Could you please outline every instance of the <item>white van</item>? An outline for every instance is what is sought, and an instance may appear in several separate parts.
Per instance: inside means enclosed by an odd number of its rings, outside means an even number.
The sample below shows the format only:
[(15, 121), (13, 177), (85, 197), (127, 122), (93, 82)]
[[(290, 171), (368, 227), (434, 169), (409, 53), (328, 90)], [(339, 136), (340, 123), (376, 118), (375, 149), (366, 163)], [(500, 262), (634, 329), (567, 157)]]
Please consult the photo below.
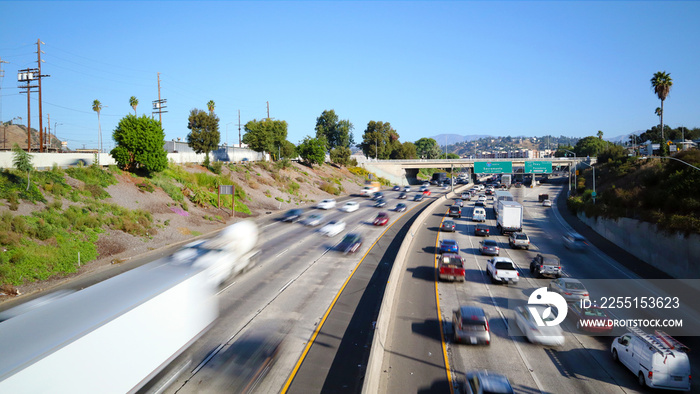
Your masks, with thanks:
[(613, 359), (620, 362), (636, 375), (640, 385), (663, 389), (689, 391), (691, 387), (691, 370), (689, 360), (686, 352), (688, 348), (670, 336), (660, 331), (656, 331), (654, 335), (648, 334), (637, 328), (631, 328), (629, 333), (615, 339), (611, 347)]
[(472, 220), (474, 221), (485, 222), (486, 220), (486, 212), (484, 208), (482, 207), (475, 207), (473, 211)]

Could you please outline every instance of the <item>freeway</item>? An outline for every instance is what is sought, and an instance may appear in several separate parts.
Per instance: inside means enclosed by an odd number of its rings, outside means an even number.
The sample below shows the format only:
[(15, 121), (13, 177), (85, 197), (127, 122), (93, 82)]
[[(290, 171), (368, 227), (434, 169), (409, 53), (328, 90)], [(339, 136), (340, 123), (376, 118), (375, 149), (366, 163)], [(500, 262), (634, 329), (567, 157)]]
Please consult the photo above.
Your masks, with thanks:
[[(575, 277), (590, 285), (591, 296), (605, 290), (598, 279), (614, 279), (617, 286), (639, 294), (651, 291), (662, 292), (643, 281), (632, 271), (594, 247), (583, 253), (565, 249), (560, 236), (571, 229), (556, 209), (541, 207), (536, 194), (546, 192), (551, 196), (559, 194), (560, 186), (547, 184), (537, 188), (512, 188), (511, 192), (524, 206), (524, 230), (530, 237), (532, 244), (531, 250), (512, 250), (505, 236), (492, 235), (501, 248), (501, 256), (510, 257), (519, 269), (521, 277), (520, 284), (507, 286), (492, 284), (484, 272), (488, 257), (479, 255), (478, 243), (482, 238), (474, 236), (474, 224), (467, 215), (455, 220), (457, 226), (456, 233), (440, 233), (438, 229), (451, 202), (433, 205), (434, 212), (421, 228), (411, 248), (415, 255), (407, 263), (397, 298), (399, 302), (389, 330), (389, 340), (381, 371), (380, 392), (452, 392), (467, 370), (487, 370), (507, 376), (517, 392), (532, 393), (633, 393), (650, 391), (640, 387), (634, 375), (624, 367), (614, 362), (609, 354), (613, 336), (593, 336), (580, 333), (570, 320), (564, 321), (565, 345), (558, 347), (548, 347), (529, 343), (521, 334), (512, 320), (514, 303), (526, 303), (529, 296), (536, 288), (547, 286), (551, 280), (534, 278), (529, 271), (529, 263), (538, 251), (555, 254), (561, 258), (565, 276)], [(492, 339), (490, 346), (473, 346), (452, 343), (451, 314), (460, 304), (481, 306), (487, 313)], [(456, 239), (460, 244), (466, 267), (466, 283), (436, 282), (434, 263), (437, 242), (441, 238)], [(685, 311), (684, 324), (693, 327), (700, 327), (697, 313)], [(494, 215), (489, 203), (487, 207), (487, 221), (493, 234), (496, 228)], [(697, 376), (700, 361), (697, 355), (690, 353), (692, 372)], [(464, 212), (470, 212), (472, 204), (465, 204)], [(700, 391), (698, 384), (694, 382), (693, 391)], [(616, 311), (625, 319), (624, 311)]]
[[(356, 198), (361, 208), (355, 212), (311, 210), (325, 214), (324, 221), (343, 219), (347, 224), (346, 230), (331, 239), (321, 236), (315, 228), (296, 223), (284, 223), (274, 220), (262, 225), (260, 254), (254, 267), (249, 271), (225, 283), (219, 294), (220, 316), (213, 327), (145, 388), (142, 392), (190, 393), (252, 390), (256, 392), (277, 392), (288, 389), (292, 392), (322, 392), (343, 368), (337, 366), (356, 358), (344, 358), (352, 336), (344, 334), (348, 325), (357, 324), (352, 314), (366, 287), (387, 282), (373, 277), (373, 272), (389, 273), (393, 259), (385, 251), (399, 246), (392, 245), (406, 222), (416, 215), (429, 201), (417, 202), (395, 199), (399, 192), (386, 192), (388, 205), (385, 209), (374, 208), (370, 199)], [(242, 371), (237, 366), (246, 362), (240, 358), (240, 352), (249, 352), (255, 340), (267, 347), (262, 358), (276, 359), (274, 363), (260, 362), (260, 368), (269, 368), (266, 376), (248, 388), (249, 378), (259, 372)], [(350, 232), (360, 232), (365, 239), (358, 253), (345, 255), (333, 250), (343, 235)], [(379, 211), (389, 212), (390, 218), (389, 227), (372, 226), (372, 220)], [(404, 213), (390, 211), (399, 201), (408, 204), (408, 211)], [(371, 314), (363, 317), (367, 334), (371, 333)], [(306, 346), (311, 337), (315, 346), (309, 351)], [(328, 315), (329, 322), (319, 334), (317, 328), (325, 324)], [(381, 299), (383, 288), (373, 297)], [(336, 297), (341, 291), (350, 298)], [(357, 372), (353, 372), (352, 379), (357, 382)], [(375, 299), (374, 312), (379, 303)]]

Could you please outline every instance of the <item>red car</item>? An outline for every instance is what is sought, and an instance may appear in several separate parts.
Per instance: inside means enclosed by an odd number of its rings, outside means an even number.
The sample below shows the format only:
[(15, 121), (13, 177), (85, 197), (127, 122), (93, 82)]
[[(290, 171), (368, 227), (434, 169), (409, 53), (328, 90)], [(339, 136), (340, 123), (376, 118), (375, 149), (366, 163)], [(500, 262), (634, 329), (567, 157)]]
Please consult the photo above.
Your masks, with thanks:
[(389, 218), (388, 214), (384, 212), (380, 212), (374, 220), (373, 224), (377, 226), (383, 226), (387, 224), (389, 219)]
[(429, 196), (431, 195), (431, 191), (429, 190), (424, 190), (423, 193), (424, 196)]
[(607, 333), (611, 332), (613, 328), (612, 321), (605, 311), (605, 309), (594, 306), (587, 308), (581, 308), (580, 302), (569, 303), (569, 311), (567, 318), (572, 318), (576, 323), (576, 329), (593, 333)]

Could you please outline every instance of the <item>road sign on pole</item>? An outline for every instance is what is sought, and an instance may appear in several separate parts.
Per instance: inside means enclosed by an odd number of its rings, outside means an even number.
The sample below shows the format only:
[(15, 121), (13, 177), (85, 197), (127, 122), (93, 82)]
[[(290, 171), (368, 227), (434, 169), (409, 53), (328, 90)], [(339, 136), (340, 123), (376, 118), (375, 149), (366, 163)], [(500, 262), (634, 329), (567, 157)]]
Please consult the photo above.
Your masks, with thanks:
[(548, 174), (552, 173), (552, 161), (525, 161), (524, 166), (524, 173), (539, 174)]
[(481, 174), (497, 174), (504, 173), (508, 174), (513, 173), (512, 162), (510, 161), (479, 161), (474, 163), (474, 173)]

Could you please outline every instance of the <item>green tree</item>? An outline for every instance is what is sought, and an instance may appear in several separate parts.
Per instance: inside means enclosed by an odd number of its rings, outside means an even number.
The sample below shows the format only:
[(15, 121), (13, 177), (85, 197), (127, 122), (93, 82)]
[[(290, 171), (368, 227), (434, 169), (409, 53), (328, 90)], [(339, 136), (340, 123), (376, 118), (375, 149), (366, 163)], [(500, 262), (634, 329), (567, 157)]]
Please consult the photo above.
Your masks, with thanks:
[(440, 159), (458, 159), (461, 157), (457, 154), (453, 153), (449, 153), (445, 154), (443, 153), (440, 157)]
[(340, 120), (334, 111), (335, 110), (324, 110), (319, 118), (317, 117), (315, 129), (317, 138), (323, 136), (327, 142), (327, 152), (337, 147), (345, 147), (349, 148), (355, 142), (351, 131), (355, 128), (349, 120)]
[(664, 102), (670, 92), (673, 82), (671, 78), (669, 73), (659, 71), (654, 74), (650, 81), (654, 92), (661, 101), (660, 114), (661, 142), (665, 142), (664, 139), (663, 126)]
[(220, 141), (219, 123), (219, 119), (213, 112), (208, 114), (204, 111), (199, 109), (191, 109), (187, 128), (191, 130), (187, 137), (188, 146), (193, 149), (196, 153), (205, 153), (204, 167), (208, 167), (210, 162), (209, 153), (217, 148)]
[(258, 152), (265, 152), (273, 156), (286, 145), (285, 142), (287, 138), (287, 122), (267, 118), (259, 120), (252, 120), (246, 123), (245, 127), (245, 133), (242, 138), (242, 142), (246, 144), (252, 149)]
[(100, 117), (100, 113), (102, 109), (102, 105), (100, 101), (96, 99), (93, 101), (92, 108), (97, 114), (98, 118), (98, 148), (101, 153), (102, 151), (102, 143), (101, 128)]
[(298, 145), (297, 150), (300, 158), (312, 166), (315, 164), (321, 165), (325, 162), (326, 142), (324, 138), (312, 138), (308, 136)]
[(574, 152), (574, 147), (570, 145), (561, 145), (557, 147), (557, 149), (554, 154), (554, 157), (565, 157), (570, 156), (572, 155), (566, 151), (569, 151)]
[(602, 139), (602, 138), (604, 134), (600, 129), (597, 133), (598, 138), (601, 139)]
[(117, 145), (110, 153), (117, 163), (118, 167), (126, 171), (131, 171), (142, 168), (150, 174), (164, 170), (168, 164), (167, 153), (164, 148), (165, 133), (159, 121), (143, 115), (140, 118), (130, 114), (120, 120), (113, 133), (113, 137)]
[(346, 166), (349, 164), (351, 155), (351, 150), (346, 147), (339, 146), (334, 148), (330, 152), (330, 158), (331, 162), (337, 164), (341, 166)]
[(382, 122), (370, 121), (365, 130), (363, 136), (363, 142), (359, 145), (365, 155), (371, 158), (376, 157), (380, 159), (387, 159), (391, 158), (392, 152), (400, 148), (399, 135), (391, 126), (389, 122)]
[(608, 145), (612, 144), (608, 142), (593, 136), (589, 136), (579, 140), (573, 150), (576, 153), (577, 157), (584, 157), (589, 156), (594, 157), (598, 155), (598, 153), (603, 151)]
[(432, 138), (425, 137), (420, 139), (415, 142), (416, 153), (419, 158), (430, 159), (435, 159), (439, 157), (441, 153), (441, 150), (436, 140)]
[(131, 96), (129, 100), (129, 104), (133, 109), (135, 113), (133, 114), (136, 116), (137, 116), (136, 109), (139, 103), (138, 99), (134, 96)]
[(209, 100), (206, 105), (211, 116), (212, 115), (213, 115), (215, 107), (215, 103), (213, 100)]
[(284, 140), (281, 145), (280, 148), (280, 152), (281, 158), (293, 159), (297, 156), (296, 147), (294, 144), (287, 140)]
[(30, 174), (33, 169), (32, 161), (32, 157), (26, 152), (16, 143), (12, 147), (13, 155), (13, 164), (15, 168), (19, 171), (27, 173), (27, 186), (26, 190), (29, 191), (30, 181)]

